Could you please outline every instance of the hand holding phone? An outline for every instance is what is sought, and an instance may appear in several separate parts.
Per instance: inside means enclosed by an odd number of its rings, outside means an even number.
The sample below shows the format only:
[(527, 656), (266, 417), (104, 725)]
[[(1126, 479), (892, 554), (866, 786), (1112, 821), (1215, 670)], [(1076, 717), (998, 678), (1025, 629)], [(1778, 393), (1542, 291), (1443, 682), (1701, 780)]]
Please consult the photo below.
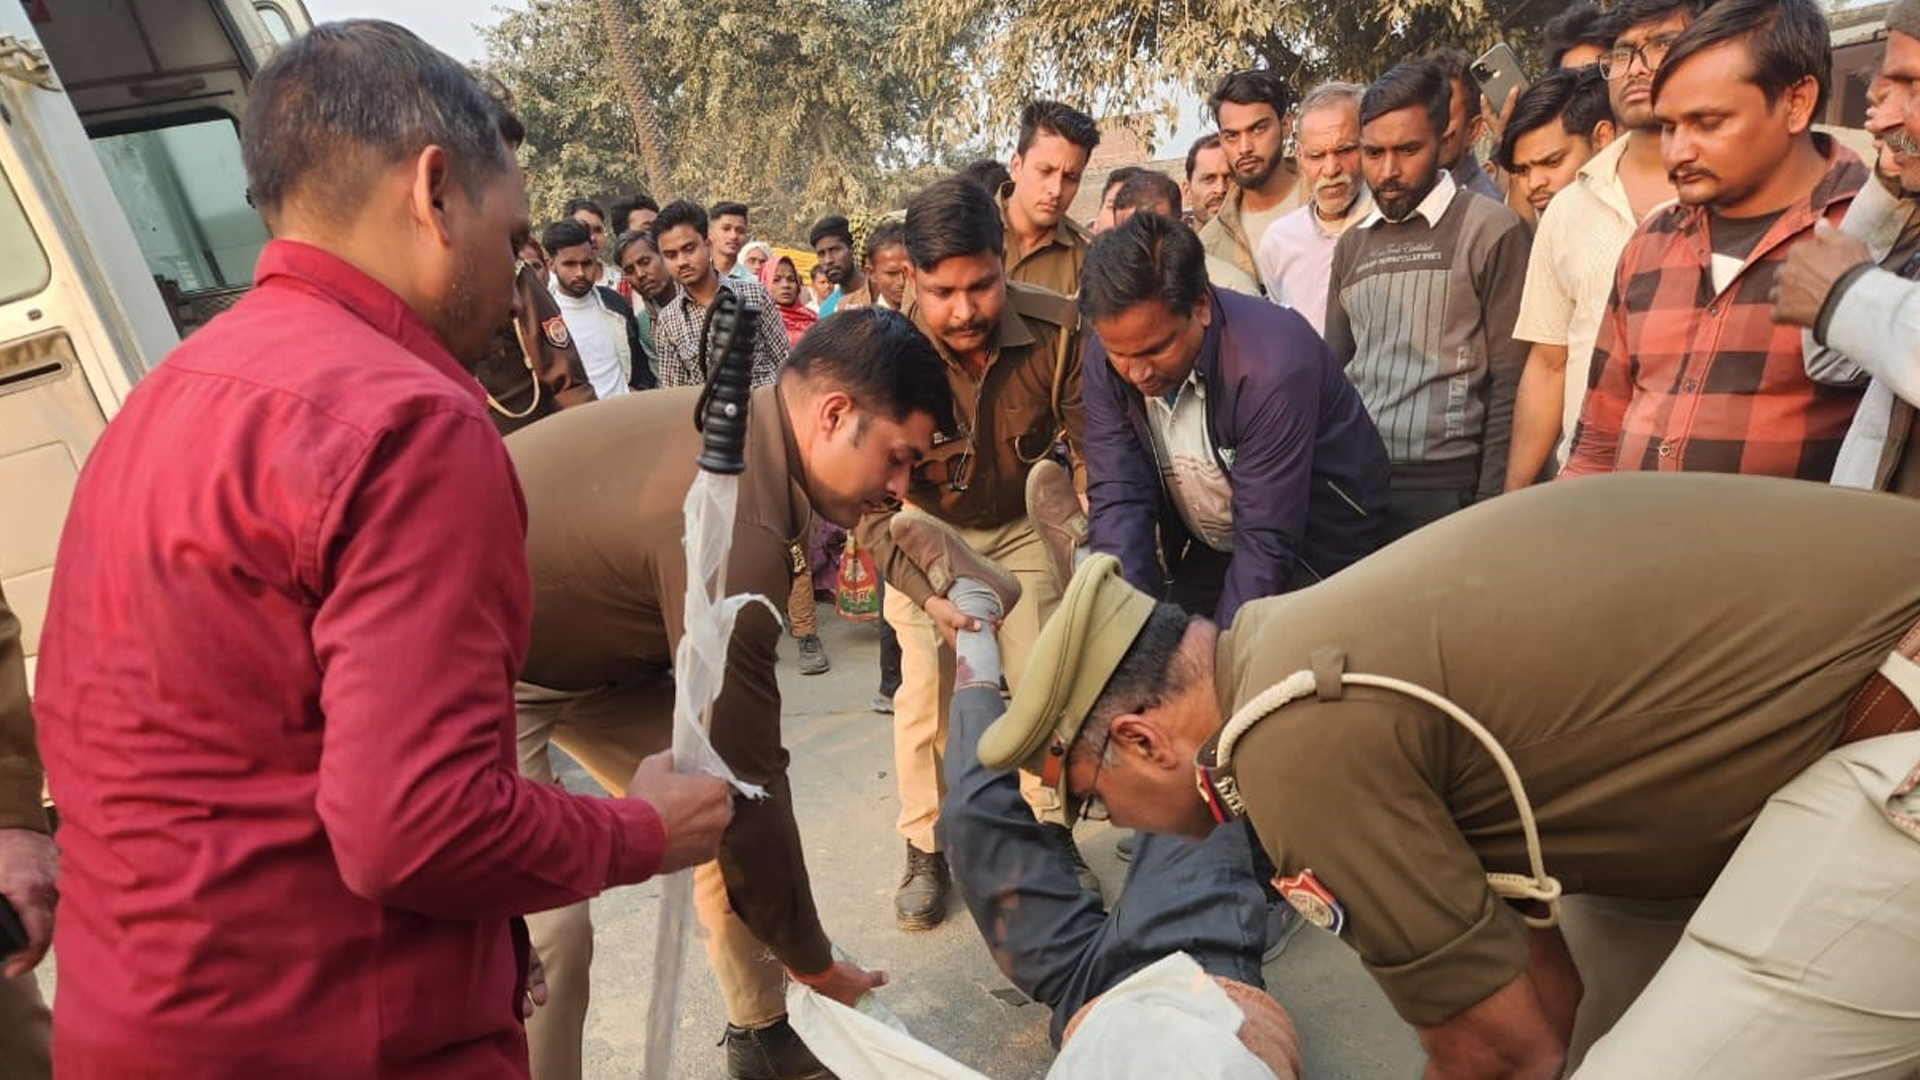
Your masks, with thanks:
[(1494, 45), (1473, 62), (1470, 69), (1475, 81), (1486, 98), (1495, 116), (1503, 119), (1509, 97), (1525, 90), (1529, 83), (1517, 56), (1509, 46), (1503, 42)]

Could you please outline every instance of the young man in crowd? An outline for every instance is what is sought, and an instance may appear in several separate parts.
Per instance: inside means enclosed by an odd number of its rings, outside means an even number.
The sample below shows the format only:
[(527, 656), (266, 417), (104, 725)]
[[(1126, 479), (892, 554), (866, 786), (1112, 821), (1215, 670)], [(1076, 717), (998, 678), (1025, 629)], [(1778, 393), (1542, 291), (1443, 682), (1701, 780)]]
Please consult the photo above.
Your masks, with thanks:
[(656, 384), (630, 303), (616, 291), (598, 283), (602, 267), (586, 226), (568, 218), (550, 225), (542, 232), (542, 244), (549, 252), (550, 289), (597, 397), (605, 401), (634, 389), (648, 389)]
[(1814, 234), (1816, 222), (1837, 223), (1868, 174), (1855, 155), (1811, 126), (1826, 99), (1831, 57), (1826, 19), (1810, 0), (1719, 0), (1674, 39), (1652, 83), (1653, 110), (1662, 127), (1661, 148), (1680, 202), (1642, 224), (1621, 255), (1613, 292), (1594, 351), (1594, 372), (1565, 476), (1629, 470), (1738, 472), (1827, 481), (1859, 400), (1858, 388), (1822, 386), (1807, 379), (1798, 328), (1775, 323), (1769, 297), (1781, 265), (1793, 244)]
[(545, 992), (528, 984), (524, 933), (514, 918), (712, 859), (732, 812), (730, 787), (713, 776), (677, 775), (663, 753), (621, 775), (626, 798), (580, 797), (518, 776), (511, 751), (512, 683), (526, 652), (532, 598), (518, 481), (467, 367), (511, 313), (514, 239), (528, 227), (525, 189), (513, 152), (521, 127), (463, 66), (392, 23), (359, 20), (321, 25), (277, 49), (252, 81), (241, 131), (249, 191), (275, 238), (261, 254), (255, 289), (148, 373), (91, 454), (75, 492), (39, 657), (36, 709), (51, 791), (62, 810), (55, 1069), (65, 1078), (313, 1075), (526, 1078), (524, 1014)]
[(1543, 213), (1554, 197), (1575, 180), (1579, 170), (1614, 138), (1615, 130), (1605, 81), (1596, 66), (1549, 71), (1519, 96), (1504, 126), (1494, 158), (1536, 216)]
[(823, 319), (836, 311), (868, 306), (877, 301), (877, 297), (856, 255), (851, 225), (845, 216), (829, 215), (816, 222), (809, 231), (808, 240), (834, 289), (820, 305), (819, 314)]
[(1508, 460), (1507, 490), (1525, 487), (1558, 470), (1567, 459), (1588, 385), (1594, 346), (1612, 293), (1619, 256), (1640, 223), (1673, 201), (1675, 191), (1661, 159), (1660, 126), (1652, 107), (1651, 84), (1672, 43), (1698, 13), (1699, 0), (1626, 0), (1612, 13), (1618, 35), (1599, 61), (1618, 137), (1585, 165), (1539, 217), (1515, 334), (1531, 345), (1516, 402), (1513, 441)]
[(1441, 136), (1440, 164), (1461, 188), (1500, 201), (1505, 197), (1475, 157), (1474, 147), (1486, 130), (1487, 124), (1482, 109), (1480, 88), (1470, 72), (1474, 60), (1468, 53), (1455, 47), (1433, 52), (1427, 59), (1438, 65), (1447, 77), (1450, 91), (1447, 126)]
[[(1220, 822), (1250, 822), (1292, 906), (1351, 947), (1426, 1049), (1429, 1079), (1554, 1078), (1585, 1049), (1572, 1035), (1575, 1012), (1590, 994), (1637, 1001), (1571, 1073), (1580, 1080), (1677, 1080), (1907, 1075), (1920, 1061), (1911, 972), (1920, 960), (1909, 916), (1920, 890), (1920, 731), (1914, 731), (1920, 610), (1920, 505), (1775, 478), (1610, 476), (1515, 494), (1442, 521), (1312, 589), (1248, 603), (1227, 632), (1134, 590), (1103, 555), (1084, 563), (1029, 659), (1029, 680), (978, 744), (985, 767), (1045, 766), (1069, 806), (1101, 804), (1117, 826), (1206, 838)], [(1559, 932), (1563, 896), (1632, 905), (1649, 898), (1705, 896), (1678, 940), (1605, 939), (1585, 950)]]
[[(1168, 597), (1227, 626), (1244, 602), (1322, 581), (1376, 548), (1390, 474), (1385, 449), (1358, 395), (1312, 329), (1294, 311), (1209, 286), (1201, 243), (1192, 231), (1171, 217), (1141, 213), (1095, 241), (1078, 304), (1096, 334), (1087, 346), (1084, 369), (1089, 513), (1092, 549), (1117, 555), (1130, 581), (1156, 596), (1169, 581)], [(1064, 490), (1048, 502), (1077, 511), (1070, 481), (1058, 464), (1038, 464), (1030, 488), (1050, 469)], [(1070, 576), (1070, 560), (1055, 552), (1060, 574)]]
[(1089, 240), (1083, 229), (1067, 216), (1090, 156), (1101, 140), (1096, 123), (1086, 114), (1060, 102), (1032, 101), (1021, 111), (1016, 151), (1008, 164), (1009, 184), (996, 190), (1004, 227), (1006, 275), (1009, 281), (1037, 285), (1070, 298), (1076, 291)]
[[(1235, 185), (1199, 234), (1210, 256), (1252, 279), (1256, 293), (1264, 276), (1256, 254), (1268, 227), (1303, 203), (1299, 172), (1285, 154), (1292, 123), (1293, 90), (1274, 72), (1254, 69), (1227, 75), (1216, 85), (1208, 100)], [(1214, 284), (1234, 287), (1235, 282), (1223, 282), (1216, 275)]]
[(1914, 438), (1915, 403), (1920, 401), (1920, 365), (1914, 364), (1916, 312), (1920, 312), (1920, 257), (1920, 95), (1920, 0), (1903, 0), (1886, 13), (1887, 46), (1882, 68), (1870, 91), (1867, 126), (1882, 146), (1878, 174), (1856, 197), (1837, 233), (1818, 232), (1794, 246), (1781, 270), (1775, 291), (1774, 318), (1802, 327), (1808, 375), (1819, 382), (1865, 387), (1862, 401), (1839, 452), (1832, 479), (1834, 485), (1920, 496), (1920, 441)]
[(904, 312), (910, 262), (905, 242), (904, 220), (890, 218), (881, 221), (869, 231), (863, 246), (862, 269), (869, 281), (877, 302), (893, 310)]
[(1333, 257), (1325, 340), (1358, 389), (1388, 449), (1393, 471), (1383, 544), (1503, 489), (1515, 391), (1526, 351), (1511, 338), (1530, 245), (1526, 227), (1506, 205), (1459, 187), (1441, 164), (1440, 143), (1448, 121), (1451, 92), (1444, 70), (1428, 61), (1411, 61), (1395, 67), (1368, 88), (1361, 103), (1362, 168), (1374, 197), (1375, 209), (1340, 237)]
[(1089, 234), (1096, 237), (1114, 225), (1114, 198), (1119, 189), (1132, 177), (1146, 170), (1139, 166), (1127, 165), (1115, 169), (1108, 173), (1102, 184), (1101, 201), (1095, 217), (1088, 230)]
[(739, 257), (749, 238), (749, 218), (747, 205), (736, 201), (724, 201), (714, 204), (709, 211), (709, 239), (714, 267), (719, 274), (737, 279), (758, 281), (753, 272), (739, 262)]
[(642, 232), (648, 230), (653, 220), (658, 216), (660, 207), (652, 197), (644, 194), (635, 194), (614, 202), (609, 209), (615, 233)]
[[(709, 373), (701, 345), (707, 312), (722, 288), (734, 293), (745, 303), (771, 315), (776, 305), (758, 280), (721, 274), (714, 265), (707, 214), (699, 205), (681, 199), (664, 207), (651, 228), (655, 245), (681, 290), (661, 311), (654, 325), (661, 387), (704, 385)], [(756, 387), (771, 383), (788, 353), (788, 338), (778, 318), (768, 317), (757, 321), (751, 384)]]
[(1140, 169), (1126, 179), (1115, 191), (1113, 197), (1113, 225), (1118, 226), (1137, 213), (1153, 214), (1177, 220), (1181, 207), (1181, 195), (1178, 183), (1163, 173), (1150, 169)]
[(633, 231), (621, 234), (614, 242), (615, 261), (623, 273), (623, 284), (632, 300), (634, 315), (640, 331), (640, 342), (652, 383), (658, 384), (658, 347), (655, 325), (662, 310), (678, 294), (678, 286), (656, 248), (650, 231)]
[(1302, 99), (1297, 125), (1297, 161), (1309, 194), (1305, 202), (1270, 226), (1256, 250), (1257, 262), (1264, 270), (1267, 295), (1275, 302), (1294, 308), (1320, 333), (1324, 330), (1333, 253), (1341, 234), (1372, 211), (1373, 203), (1362, 173), (1360, 142), (1360, 101), (1365, 89), (1352, 83), (1333, 82), (1314, 87)]
[[(1006, 566), (1020, 581), (1024, 598), (1007, 613), (999, 631), (1010, 684), (1019, 685), (1025, 654), (1060, 594), (1046, 547), (1025, 509), (1025, 486), (1031, 465), (1047, 456), (1063, 435), (1076, 456), (1082, 435), (1080, 355), (1070, 347), (1077, 316), (1070, 301), (1048, 290), (1007, 281), (1002, 216), (992, 197), (972, 181), (958, 176), (935, 182), (914, 196), (907, 209), (906, 238), (913, 269), (912, 319), (938, 350), (956, 403), (956, 426), (942, 429), (930, 458), (916, 466), (904, 501), (953, 526), (973, 549)], [(963, 621), (923, 572), (897, 553), (886, 528), (890, 513), (873, 513), (858, 531), (887, 585), (883, 611), (901, 639), (903, 681), (895, 693), (895, 771), (901, 805), (896, 827), (907, 846), (906, 868), (895, 896), (896, 921), (904, 929), (930, 928), (945, 919), (951, 877), (935, 831), (941, 796), (939, 761), (946, 740), (948, 699), (953, 679), (952, 631)], [(1062, 852), (1074, 847), (1058, 807), (1041, 796), (1035, 809)]]
[(1231, 167), (1218, 132), (1210, 132), (1198, 138), (1188, 150), (1185, 167), (1185, 194), (1192, 216), (1191, 225), (1196, 230), (1203, 230), (1222, 207), (1232, 186)]
[[(604, 256), (609, 233), (606, 211), (594, 200), (583, 197), (575, 197), (568, 200), (563, 209), (561, 218), (578, 222), (588, 230), (590, 244), (597, 259)], [(609, 287), (618, 287), (621, 277), (616, 267), (604, 266), (597, 283)]]
[(1576, 68), (1598, 64), (1613, 45), (1614, 32), (1609, 23), (1609, 12), (1603, 12), (1590, 0), (1576, 0), (1546, 24), (1542, 31), (1541, 46), (1549, 69)]
[[(703, 438), (689, 422), (700, 391), (691, 388), (645, 395), (564, 416), (513, 438), (508, 447), (527, 496), (528, 552), (534, 586), (531, 646), (518, 692), (520, 766), (528, 776), (551, 783), (547, 745), (558, 745), (616, 794), (634, 761), (672, 742), (673, 656), (682, 631), (686, 572), (681, 511)], [(903, 316), (875, 310), (831, 319), (801, 339), (777, 383), (752, 393), (737, 521), (729, 554), (728, 590), (782, 598), (797, 576), (789, 544), (816, 515), (843, 527), (906, 490), (909, 468), (933, 449), (934, 431), (950, 426), (951, 398), (939, 359)], [(882, 978), (835, 961), (813, 902), (787, 776), (776, 665), (781, 626), (762, 607), (742, 611), (729, 650), (725, 686), (712, 711), (712, 744), (741, 779), (767, 788), (770, 798), (741, 803), (716, 860), (695, 870), (695, 903), (726, 1005), (729, 1080), (824, 1076), (786, 1022), (782, 970), (847, 1004)], [(530, 1027), (537, 1080), (577, 1080), (594, 942), (587, 904), (532, 919), (552, 998)], [(589, 485), (578, 479), (590, 467), (605, 472)]]

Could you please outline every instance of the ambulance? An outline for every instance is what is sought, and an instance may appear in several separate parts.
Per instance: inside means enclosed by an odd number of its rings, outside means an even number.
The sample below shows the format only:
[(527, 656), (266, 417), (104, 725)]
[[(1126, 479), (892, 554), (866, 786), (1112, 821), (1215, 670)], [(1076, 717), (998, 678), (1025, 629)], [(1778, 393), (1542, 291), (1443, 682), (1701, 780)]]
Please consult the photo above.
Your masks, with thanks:
[(135, 383), (181, 339), (244, 294), (267, 233), (248, 199), (237, 130), (251, 77), (277, 46), (312, 25), (301, 0), (0, 0), (0, 589), (22, 621), (30, 674), (38, 646), (63, 522), (82, 461)]

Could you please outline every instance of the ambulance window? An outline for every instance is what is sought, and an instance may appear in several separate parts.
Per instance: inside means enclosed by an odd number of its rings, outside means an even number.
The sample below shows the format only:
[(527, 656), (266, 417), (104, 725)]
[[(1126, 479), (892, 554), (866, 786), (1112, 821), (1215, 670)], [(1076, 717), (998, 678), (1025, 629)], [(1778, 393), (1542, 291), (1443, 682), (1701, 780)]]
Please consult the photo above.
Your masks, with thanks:
[(176, 282), (185, 294), (250, 284), (254, 264), (268, 238), (264, 224), (248, 200), (237, 127), (225, 114), (200, 114), (199, 118), (162, 127), (96, 136), (92, 141), (118, 202), (133, 226), (150, 273)]
[(255, 7), (258, 14), (275, 44), (285, 44), (292, 40), (295, 35), (290, 20), (282, 9), (276, 3), (257, 3)]
[(16, 194), (4, 177), (0, 175), (0, 252), (7, 253), (0, 261), (0, 301), (9, 301), (36, 294), (46, 287), (50, 279), (50, 265)]

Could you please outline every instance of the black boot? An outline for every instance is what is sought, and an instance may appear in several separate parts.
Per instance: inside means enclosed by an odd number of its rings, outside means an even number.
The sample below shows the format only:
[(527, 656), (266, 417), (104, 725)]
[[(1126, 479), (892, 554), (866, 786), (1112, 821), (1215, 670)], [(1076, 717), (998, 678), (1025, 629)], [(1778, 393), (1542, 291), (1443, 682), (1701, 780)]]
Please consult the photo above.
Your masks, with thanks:
[(805, 1045), (784, 1016), (766, 1026), (755, 1029), (746, 1029), (728, 1023), (722, 1041), (726, 1051), (728, 1080), (834, 1080), (833, 1074), (825, 1068)]
[(1050, 843), (1071, 865), (1081, 888), (1100, 896), (1101, 885), (1098, 877), (1085, 861), (1074, 840), (1072, 831), (1064, 825), (1044, 823), (1043, 828)]
[(933, 928), (941, 923), (946, 915), (951, 882), (950, 872), (944, 853), (923, 853), (909, 842), (905, 870), (895, 898), (897, 924), (904, 930), (921, 930)]

